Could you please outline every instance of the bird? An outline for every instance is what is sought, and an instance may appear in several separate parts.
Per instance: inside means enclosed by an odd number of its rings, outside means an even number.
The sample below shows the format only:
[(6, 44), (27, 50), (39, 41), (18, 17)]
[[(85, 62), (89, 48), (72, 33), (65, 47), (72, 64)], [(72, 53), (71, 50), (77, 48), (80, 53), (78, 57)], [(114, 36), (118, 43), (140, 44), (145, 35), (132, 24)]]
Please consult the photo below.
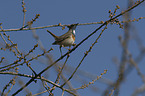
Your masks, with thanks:
[(57, 36), (48, 30), (46, 31), (49, 33), (54, 37), (55, 40), (56, 41), (51, 44), (54, 45), (60, 45), (59, 50), (60, 48), (61, 55), (62, 57), (62, 52), (61, 48), (63, 47), (66, 48), (64, 47), (69, 47), (69, 50), (71, 46), (75, 46), (77, 44), (73, 43), (75, 42), (75, 34), (76, 32), (75, 31), (76, 27), (79, 23), (76, 24), (72, 24), (66, 27), (70, 28), (69, 29), (66, 33), (60, 36)]

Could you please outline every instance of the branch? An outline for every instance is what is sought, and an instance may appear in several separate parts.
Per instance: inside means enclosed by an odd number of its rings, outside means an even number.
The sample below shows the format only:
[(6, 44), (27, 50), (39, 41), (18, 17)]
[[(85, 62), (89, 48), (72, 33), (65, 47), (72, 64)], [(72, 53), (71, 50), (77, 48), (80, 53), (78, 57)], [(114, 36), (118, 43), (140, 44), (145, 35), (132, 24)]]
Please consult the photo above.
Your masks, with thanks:
[[(61, 23), (54, 25), (43, 26), (41, 27), (28, 28), (24, 28), (10, 29), (4, 29), (0, 30), (0, 32), (6, 32), (17, 31), (30, 30), (41, 29), (53, 27), (62, 27), (71, 25), (72, 24), (67, 24), (61, 25)], [(87, 23), (77, 24), (80, 25), (85, 25), (98, 24), (103, 24), (104, 22), (102, 20), (101, 22), (97, 22)], [(27, 26), (26, 25), (26, 27), (27, 27)]]
[(17, 95), (19, 92), (20, 92), (31, 83), (38, 77), (43, 73), (48, 70), (48, 69), (54, 65), (59, 61), (61, 60), (66, 56), (71, 53), (85, 41), (99, 30), (104, 26), (111, 22), (113, 20), (124, 14), (133, 9), (145, 1), (145, 0), (141, 0), (143, 1), (138, 2), (134, 5), (128, 9), (124, 11), (123, 11), (118, 15), (113, 18), (110, 19), (105, 22), (93, 32), (84, 39), (78, 44), (68, 52), (62, 56), (53, 63), (39, 73), (39, 74), (32, 78), (23, 86), (12, 95), (13, 96)]
[[(38, 77), (35, 79), (42, 79), (40, 80), (45, 81), (53, 85), (54, 86), (55, 86), (73, 95), (76, 96), (76, 95), (69, 90), (61, 87), (61, 86), (49, 80), (44, 78), (45, 77)], [(22, 74), (14, 72), (0, 72), (0, 74), (4, 74), (3, 75), (5, 74), (19, 76), (28, 77), (29, 78), (33, 78), (35, 76), (30, 75)]]

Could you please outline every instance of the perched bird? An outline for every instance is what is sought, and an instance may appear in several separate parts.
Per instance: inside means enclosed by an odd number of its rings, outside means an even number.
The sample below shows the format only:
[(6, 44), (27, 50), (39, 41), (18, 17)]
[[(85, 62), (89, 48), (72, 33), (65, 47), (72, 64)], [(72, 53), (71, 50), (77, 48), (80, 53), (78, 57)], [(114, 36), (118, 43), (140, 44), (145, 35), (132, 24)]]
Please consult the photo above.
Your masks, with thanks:
[(60, 36), (57, 36), (48, 30), (46, 31), (48, 32), (54, 37), (55, 41), (55, 42), (51, 44), (53, 45), (60, 45), (59, 49), (60, 47), (61, 57), (62, 55), (61, 47), (65, 47), (63, 48), (67, 47), (71, 48), (70, 47), (75, 45), (74, 41), (75, 43), (75, 32), (76, 26), (79, 24), (77, 23), (78, 24), (73, 24), (69, 26), (66, 26), (69, 28), (68, 32), (67, 32), (64, 34)]

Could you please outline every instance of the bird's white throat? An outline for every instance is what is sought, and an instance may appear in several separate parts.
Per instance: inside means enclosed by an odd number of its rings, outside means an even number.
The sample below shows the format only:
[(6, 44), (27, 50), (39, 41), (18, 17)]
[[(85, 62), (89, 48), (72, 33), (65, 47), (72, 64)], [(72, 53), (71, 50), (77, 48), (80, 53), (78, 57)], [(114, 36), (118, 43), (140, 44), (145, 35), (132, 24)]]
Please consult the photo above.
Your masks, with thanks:
[(75, 35), (75, 30), (73, 30), (73, 34)]

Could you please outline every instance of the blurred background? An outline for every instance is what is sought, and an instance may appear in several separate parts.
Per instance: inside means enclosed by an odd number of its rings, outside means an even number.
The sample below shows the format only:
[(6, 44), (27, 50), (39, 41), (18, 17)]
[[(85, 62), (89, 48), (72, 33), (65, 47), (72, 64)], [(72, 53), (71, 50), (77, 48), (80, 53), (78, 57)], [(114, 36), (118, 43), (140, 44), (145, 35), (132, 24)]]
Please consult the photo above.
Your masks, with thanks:
[[(95, 84), (91, 84), (86, 88), (77, 90), (73, 92), (79, 96), (106, 96), (110, 95), (119, 96), (144, 96), (145, 94), (144, 76), (145, 72), (145, 57), (144, 59), (145, 53), (145, 30), (145, 19), (137, 19), (141, 17), (145, 18), (145, 3), (143, 3), (130, 11), (126, 14), (119, 17), (118, 19), (120, 22), (124, 20), (123, 26), (123, 30), (118, 24), (108, 24), (107, 29), (103, 33), (97, 42), (81, 64), (79, 68), (69, 83), (64, 86), (64, 88), (69, 89), (79, 88), (83, 85), (88, 84), (97, 78), (102, 73), (107, 69), (107, 73), (101, 76), (103, 77), (93, 83)], [(24, 0), (25, 5), (22, 8), (22, 1), (14, 0), (2, 0), (0, 4), (0, 21), (3, 30), (10, 29), (17, 29), (22, 28), (24, 15), (23, 8), (25, 7), (27, 11), (25, 15), (25, 26), (30, 21), (35, 18), (36, 14), (41, 14), (32, 25), (31, 27), (40, 27), (52, 25), (56, 25), (60, 23), (63, 25), (73, 24), (77, 23), (81, 24), (88, 23), (97, 22), (109, 20), (109, 11), (114, 12), (117, 4), (121, 8), (117, 10), (115, 14), (117, 15), (130, 7), (137, 1), (135, 0), (84, 0), (75, 0), (71, 1), (67, 0)], [(67, 26), (63, 31), (61, 26), (32, 30), (27, 30), (11, 31), (5, 32), (5, 35), (1, 30), (0, 43), (0, 58), (4, 57), (0, 65), (0, 72), (1, 70), (0, 79), (0, 89), (1, 93), (6, 94), (11, 87), (12, 87), (8, 95), (9, 96), (14, 93), (26, 83), (30, 80), (30, 78), (21, 76), (16, 77), (13, 75), (4, 74), (1, 72), (16, 72), (16, 70), (21, 74), (31, 75), (34, 74), (30, 68), (26, 64), (20, 65), (16, 67), (8, 69), (3, 67), (10, 64), (14, 64), (14, 61), (18, 60), (18, 56), (16, 56), (12, 50), (18, 52), (15, 48), (11, 48), (6, 46), (6, 42), (11, 45), (11, 41), (16, 44), (19, 51), (25, 55), (32, 49), (34, 48), (34, 45), (38, 44), (34, 51), (29, 54), (26, 58), (28, 60), (44, 52), (44, 48), (46, 50), (53, 48), (53, 50), (43, 56), (41, 56), (37, 59), (33, 59), (30, 63), (32, 68), (37, 74), (53, 62), (57, 60), (61, 56), (58, 45), (52, 45), (54, 38), (45, 30), (49, 30), (58, 36), (63, 34), (68, 31)], [(74, 71), (82, 59), (86, 51), (88, 51), (93, 42), (97, 39), (102, 29), (98, 31), (92, 36), (83, 43), (74, 51), (70, 55), (60, 77), (60, 85), (64, 83), (70, 76)], [(32, 94), (33, 95), (38, 93), (43, 92), (40, 96), (45, 96), (49, 95), (49, 92), (44, 92), (48, 88), (52, 88), (53, 85), (49, 83), (48, 84), (47, 88), (43, 87), (46, 86), (41, 80), (37, 80), (37, 83), (33, 82), (26, 88), (20, 92), (17, 96), (23, 96)], [(76, 29), (76, 39), (75, 43), (77, 44), (80, 42), (91, 33), (97, 29), (101, 24), (92, 24), (88, 25), (78, 25)], [(55, 82), (58, 72), (60, 66), (61, 68), (66, 59), (66, 57), (61, 60), (55, 65), (41, 75), (42, 76), (51, 81)], [(52, 93), (56, 96), (62, 96), (62, 90), (56, 87), (56, 88)], [(73, 96), (65, 91), (63, 96)], [(69, 51), (62, 47), (63, 54)], [(15, 83), (13, 87), (10, 81), (14, 79)], [(24, 62), (22, 60), (15, 64), (20, 64)], [(136, 21), (128, 22), (129, 19)], [(3, 69), (7, 69), (6, 71), (2, 71)], [(3, 38), (5, 38), (5, 42)], [(7, 88), (5, 91), (5, 87)]]

